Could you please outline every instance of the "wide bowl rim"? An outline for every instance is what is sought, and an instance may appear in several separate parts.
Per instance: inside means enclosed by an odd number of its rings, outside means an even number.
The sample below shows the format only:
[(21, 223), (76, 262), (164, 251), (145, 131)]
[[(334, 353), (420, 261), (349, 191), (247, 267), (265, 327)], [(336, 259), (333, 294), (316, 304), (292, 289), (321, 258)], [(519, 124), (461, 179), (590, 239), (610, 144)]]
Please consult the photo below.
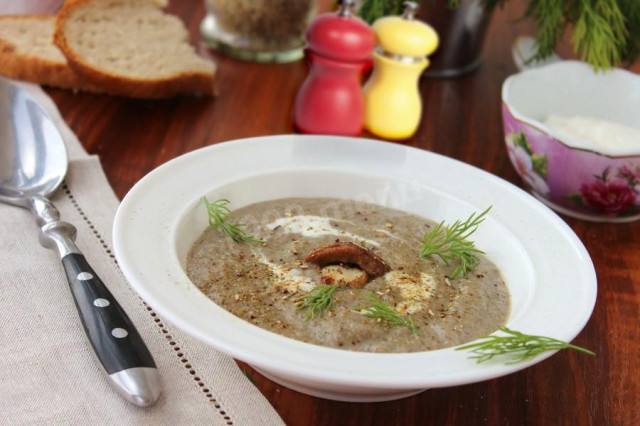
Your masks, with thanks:
[[(235, 347), (228, 340), (222, 342), (187, 321), (165, 305), (165, 301), (144, 275), (147, 271), (136, 270), (134, 258), (126, 244), (132, 243), (127, 234), (140, 206), (137, 202), (160, 178), (168, 180), (175, 177), (176, 170), (193, 161), (199, 162), (223, 155), (225, 150), (247, 152), (257, 146), (264, 148), (310, 147), (321, 151), (351, 143), (348, 149), (362, 152), (371, 151), (402, 153), (406, 161), (414, 163), (417, 158), (434, 162), (444, 162), (448, 166), (458, 167), (495, 185), (515, 197), (557, 230), (568, 245), (578, 253), (582, 265), (584, 300), (580, 310), (580, 316), (571, 330), (561, 330), (559, 337), (571, 340), (582, 330), (590, 316), (596, 301), (597, 288), (595, 271), (587, 250), (566, 223), (540, 202), (519, 188), (487, 172), (456, 160), (420, 149), (384, 142), (355, 138), (312, 135), (276, 135), (231, 141), (210, 146), (182, 155), (157, 168), (139, 181), (124, 198), (116, 214), (113, 232), (114, 250), (120, 266), (131, 286), (150, 306), (171, 323), (215, 348), (243, 361), (272, 372), (315, 383), (352, 387), (365, 386), (376, 389), (411, 389), (450, 386), (480, 381), (515, 372), (545, 359), (555, 352), (549, 352), (533, 360), (513, 365), (493, 363), (477, 366), (463, 354), (452, 348), (424, 352), (389, 354), (353, 352), (323, 347), (300, 342), (268, 332), (250, 324), (253, 337), (259, 345), (272, 345), (293, 348), (301, 354), (322, 358), (326, 357), (356, 362), (366, 367), (407, 363), (415, 366), (433, 358), (453, 358), (460, 362), (464, 361), (465, 371), (461, 373), (427, 377), (408, 371), (396, 374), (367, 374), (363, 371), (321, 370), (306, 360), (291, 354), (291, 364), (265, 358), (265, 352)], [(229, 312), (215, 318), (225, 323), (239, 325)]]

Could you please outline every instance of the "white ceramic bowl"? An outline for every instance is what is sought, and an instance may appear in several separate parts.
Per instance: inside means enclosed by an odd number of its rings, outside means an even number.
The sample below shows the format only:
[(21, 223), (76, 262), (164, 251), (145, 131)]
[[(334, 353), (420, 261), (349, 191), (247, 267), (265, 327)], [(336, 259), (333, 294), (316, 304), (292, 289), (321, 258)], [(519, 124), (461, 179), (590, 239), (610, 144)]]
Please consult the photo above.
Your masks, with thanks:
[(517, 172), (534, 195), (558, 211), (578, 218), (595, 221), (626, 222), (640, 219), (640, 139), (631, 146), (594, 146), (583, 139), (570, 139), (542, 123), (551, 115), (570, 117), (577, 116), (605, 120), (640, 130), (640, 76), (620, 69), (597, 73), (587, 64), (576, 61), (561, 61), (549, 65), (524, 71), (506, 79), (502, 87), (503, 117), (506, 146), (511, 160)]
[(591, 315), (596, 296), (596, 278), (591, 259), (576, 235), (551, 210), (520, 189), (484, 171), (429, 152), (390, 143), (341, 137), (289, 135), (255, 138), (219, 144), (181, 156), (151, 172), (128, 193), (117, 212), (114, 228), (114, 246), (118, 262), (132, 287), (166, 320), (219, 350), (248, 363), (278, 383), (312, 395), (346, 401), (383, 401), (407, 396), (429, 388), (459, 385), (490, 379), (523, 369), (553, 354), (549, 352), (529, 362), (506, 366), (503, 360), (479, 364), (468, 358), (469, 354), (452, 348), (425, 352), (394, 354), (352, 352), (303, 343), (263, 330), (227, 312), (203, 295), (187, 278), (184, 267), (189, 248), (207, 226), (207, 217), (200, 198), (229, 198), (234, 208), (265, 200), (296, 196), (334, 197), (374, 202), (449, 223), (494, 206), (475, 236), (476, 243), (501, 270), (511, 292), (512, 308), (507, 324), (512, 329), (571, 341), (581, 330)]

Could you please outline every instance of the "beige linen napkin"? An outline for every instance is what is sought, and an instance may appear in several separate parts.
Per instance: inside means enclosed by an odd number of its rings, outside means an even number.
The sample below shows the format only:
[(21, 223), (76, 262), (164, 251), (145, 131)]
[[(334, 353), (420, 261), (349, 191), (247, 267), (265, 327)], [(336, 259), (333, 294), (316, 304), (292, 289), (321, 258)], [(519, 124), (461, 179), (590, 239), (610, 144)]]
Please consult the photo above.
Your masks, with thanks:
[(0, 341), (0, 424), (128, 425), (139, 424), (168, 425), (283, 425), (275, 411), (230, 357), (215, 350), (168, 324), (141, 300), (128, 285), (117, 266), (112, 250), (111, 237), (112, 222), (118, 202), (104, 175), (97, 157), (87, 155), (73, 134), (62, 121), (54, 105), (40, 88), (26, 87), (49, 110), (63, 132), (72, 159), (64, 184), (52, 198), (63, 219), (78, 227), (77, 243), (90, 263), (132, 319), (156, 360), (162, 380), (163, 394), (155, 407), (139, 408), (127, 402), (111, 387), (85, 336), (57, 254), (40, 246), (38, 242), (38, 229), (30, 213), (21, 208), (0, 204)]

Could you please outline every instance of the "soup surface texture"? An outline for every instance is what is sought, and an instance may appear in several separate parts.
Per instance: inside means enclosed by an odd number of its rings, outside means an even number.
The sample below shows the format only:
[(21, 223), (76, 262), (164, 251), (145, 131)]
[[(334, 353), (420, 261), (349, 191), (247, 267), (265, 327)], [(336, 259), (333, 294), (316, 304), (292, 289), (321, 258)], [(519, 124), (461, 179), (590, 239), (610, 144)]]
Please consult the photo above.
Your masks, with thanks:
[[(233, 211), (234, 220), (246, 224), (246, 232), (266, 242), (262, 244), (236, 243), (221, 232), (208, 228), (194, 244), (187, 258), (187, 273), (194, 284), (215, 303), (237, 316), (260, 327), (297, 340), (335, 348), (369, 352), (410, 352), (432, 350), (461, 344), (489, 334), (505, 323), (510, 309), (509, 292), (497, 268), (485, 256), (479, 256), (479, 265), (463, 277), (449, 278), (457, 265), (446, 265), (436, 257), (421, 259), (422, 236), (436, 225), (433, 221), (408, 213), (372, 204), (328, 198), (288, 198), (258, 203)], [(304, 260), (310, 252), (337, 242), (351, 242), (374, 253), (389, 266), (390, 271), (379, 277), (371, 279), (361, 288), (341, 284), (333, 294), (334, 306), (309, 318), (308, 311), (300, 306), (302, 299), (317, 286), (334, 283), (327, 276), (327, 270)], [(367, 317), (373, 294), (405, 320), (412, 320), (415, 327), (395, 325), (386, 320)], [(360, 273), (356, 267), (351, 272)]]

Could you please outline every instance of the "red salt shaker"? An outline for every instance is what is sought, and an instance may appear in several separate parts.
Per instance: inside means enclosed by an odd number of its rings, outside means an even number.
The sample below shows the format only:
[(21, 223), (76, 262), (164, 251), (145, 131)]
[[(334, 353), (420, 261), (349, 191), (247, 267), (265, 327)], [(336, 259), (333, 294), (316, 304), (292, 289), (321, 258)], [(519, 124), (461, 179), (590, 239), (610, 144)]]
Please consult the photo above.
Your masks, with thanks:
[(358, 136), (362, 131), (365, 117), (365, 103), (361, 85), (361, 75), (372, 63), (370, 57), (375, 45), (375, 37), (371, 28), (362, 20), (352, 14), (350, 10), (355, 2), (351, 0), (342, 0), (338, 13), (328, 13), (320, 15), (311, 24), (306, 33), (308, 44), (305, 53), (310, 65), (310, 72), (300, 89), (295, 100), (293, 115), (294, 124), (298, 130), (305, 133)]

